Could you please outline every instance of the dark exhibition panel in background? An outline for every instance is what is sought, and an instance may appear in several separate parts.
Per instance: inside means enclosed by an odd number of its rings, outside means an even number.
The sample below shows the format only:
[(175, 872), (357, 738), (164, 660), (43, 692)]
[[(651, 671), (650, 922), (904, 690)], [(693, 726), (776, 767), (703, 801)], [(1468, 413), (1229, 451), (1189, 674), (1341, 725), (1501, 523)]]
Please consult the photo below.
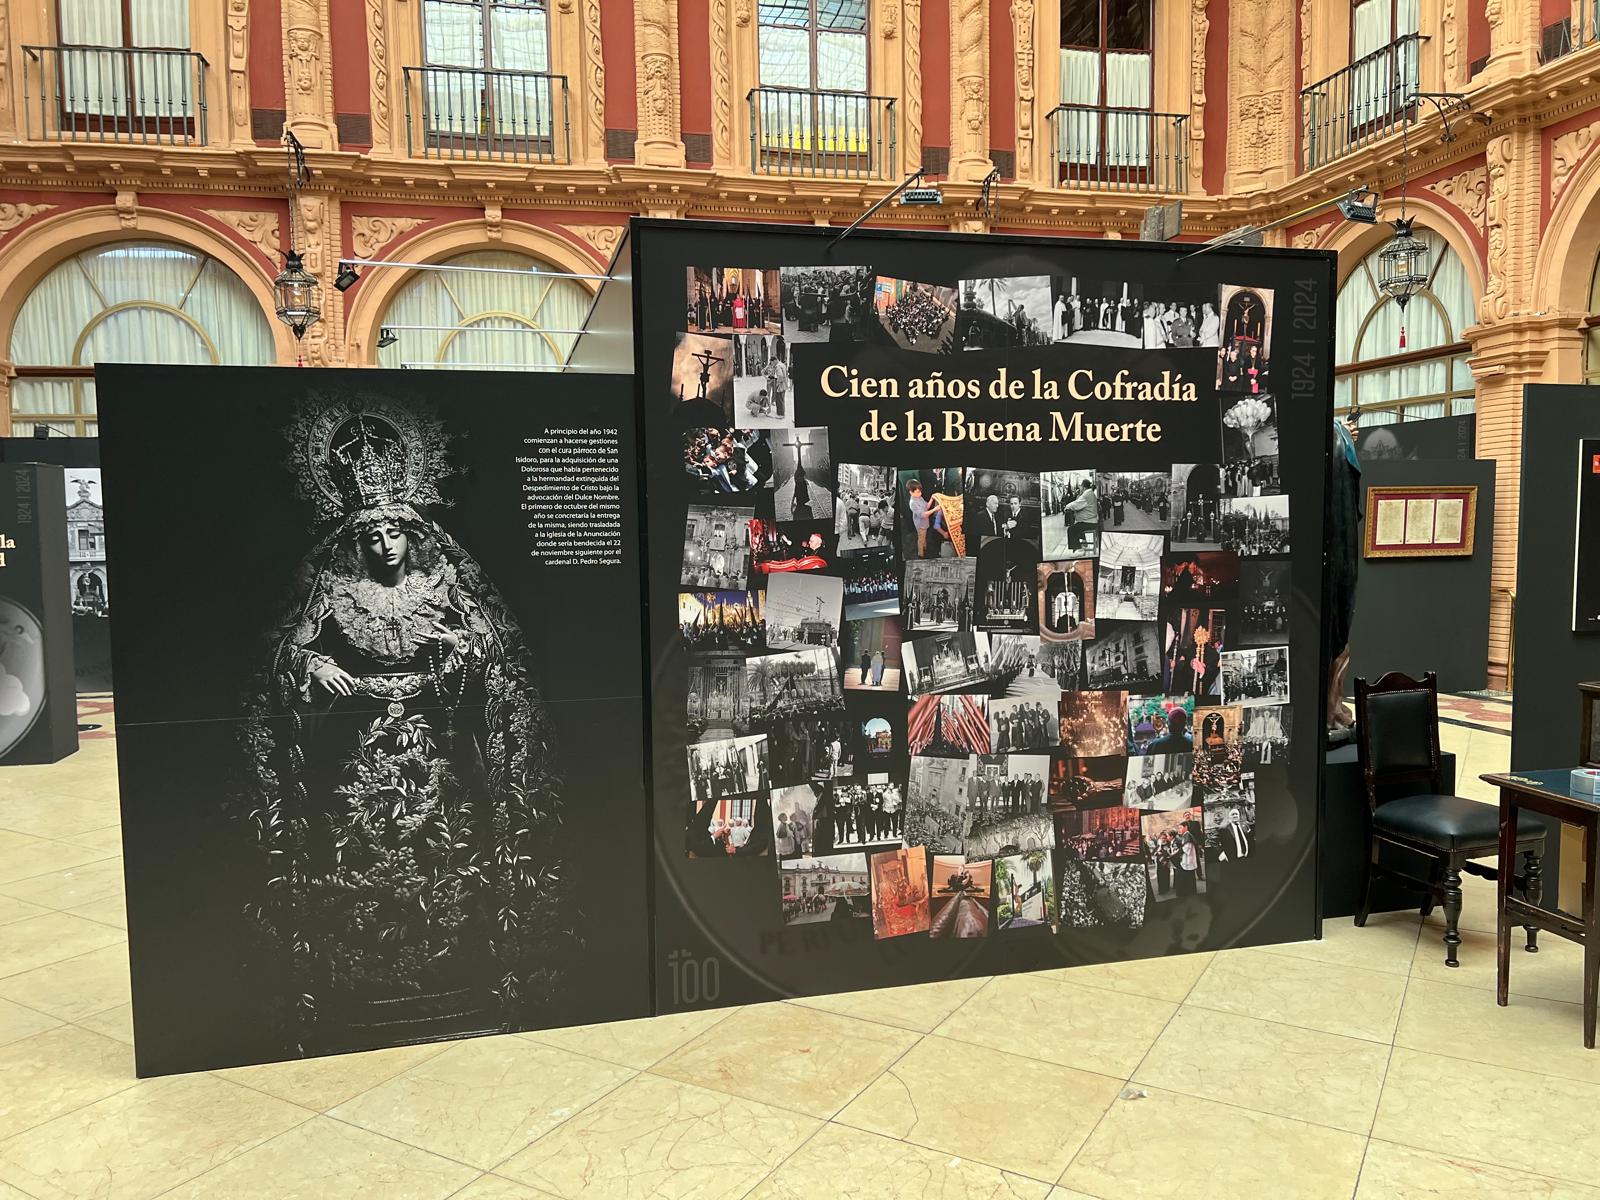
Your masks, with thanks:
[(1475, 552), (1464, 556), (1364, 558), (1361, 564), (1348, 679), (1364, 677), (1373, 682), (1387, 671), (1398, 670), (1419, 678), (1428, 670), (1437, 672), (1440, 692), (1478, 691), (1486, 686), (1485, 650), (1489, 628), (1496, 464), (1491, 460), (1364, 460), (1361, 487), (1476, 486)]
[(48, 764), (74, 753), (78, 747), (78, 727), (74, 699), (72, 642), (68, 588), (63, 470), (53, 465), (0, 463), (0, 765)]
[[(836, 243), (834, 230), (635, 220), (630, 233), (638, 383), (643, 405), (653, 747), (656, 1000), (660, 1011), (1311, 938), (1318, 934), (1317, 837), (1325, 698), (1321, 648), (1325, 472), (1331, 433), (1333, 256), (1231, 249), (1184, 260), (1180, 246), (861, 230)], [(744, 675), (697, 657), (691, 696), (691, 629), (679, 629), (681, 590), (745, 586), (738, 530), (755, 517), (749, 588), (773, 594), (786, 575), (758, 568), (774, 520), (787, 565), (816, 568), (804, 594), (832, 597), (823, 579), (845, 577), (849, 598), (870, 599), (875, 574), (893, 578), (902, 622), (948, 619), (948, 634), (906, 630), (899, 654), (908, 679), (918, 644), (934, 659), (923, 679), (976, 670), (983, 680), (951, 689), (938, 736), (973, 737), (982, 704), (1036, 684), (1032, 660), (984, 659), (983, 631), (964, 634), (959, 558), (914, 564), (940, 581), (911, 618), (901, 560), (918, 558), (903, 490), (874, 467), (919, 473), (961, 517), (985, 607), (1044, 560), (1038, 542), (1003, 558), (983, 536), (988, 495), (1036, 497), (1040, 472), (1097, 471), (1126, 480), (1170, 477), (1174, 464), (1200, 464), (1254, 541), (1289, 506), (1292, 554), (1234, 559), (1244, 571), (1225, 606), (1236, 627), (1286, 618), (1291, 701), (1284, 746), (1253, 760), (1253, 849), (1228, 854), (1225, 828), (1212, 835), (1203, 892), (1176, 895), (1144, 846), (1187, 812), (1140, 812), (1131, 828), (1092, 803), (1134, 736), (1124, 715), (1115, 745), (1041, 749), (1073, 800), (993, 835), (944, 831), (941, 842), (978, 874), (929, 863), (910, 830), (920, 802), (906, 745), (842, 774), (834, 751), (814, 752), (836, 721), (855, 722), (860, 704), (907, 704), (905, 693), (850, 692), (848, 680), (876, 662), (847, 660), (843, 706), (805, 709), (804, 722), (783, 716), (800, 690), (778, 672), (799, 671), (817, 697), (833, 630), (825, 616), (798, 623), (806, 663), (755, 662)], [(1151, 634), (1155, 680), (1143, 668), (1144, 570), (1125, 561), (1108, 569), (1108, 602), (1123, 620), (1101, 618), (1087, 658), (1051, 657), (1073, 712), (1094, 713), (1109, 694), (1161, 692), (1164, 655)], [(1231, 284), (1276, 300), (1259, 339), (1271, 347), (1256, 384), (1193, 335), (1128, 337), (1146, 300), (1216, 304), (1225, 322), (1237, 319)], [(940, 937), (939, 900), (964, 910), (967, 890), (1002, 877), (1001, 860), (1024, 898), (1049, 882), (1050, 912), (1000, 928), (1001, 893), (987, 937)], [(1239, 797), (1241, 739), (1218, 696), (1203, 693), (1195, 708), (1198, 796)], [(686, 467), (689, 428), (763, 426), (745, 454), (757, 464), (743, 496)], [(1155, 382), (1166, 372), (1196, 386), (1193, 400), (1071, 399), (1067, 378)], [(837, 843), (818, 866), (780, 874), (782, 807), (811, 804), (810, 844)], [(745, 343), (774, 312), (748, 300), (787, 279), (824, 297), (782, 296), (785, 370), (760, 368), (776, 352)], [(875, 542), (878, 495), (890, 487), (900, 523), (878, 573), (836, 550), (838, 536)], [(1053, 413), (1068, 423), (1157, 421), (1162, 441), (1051, 439)], [(948, 412), (965, 422), (1040, 422), (1041, 440), (951, 439)], [(920, 758), (922, 807), (931, 812), (966, 758)], [(979, 398), (911, 400), (912, 380), (978, 380)], [(826, 369), (837, 391), (850, 380), (896, 380), (898, 398), (824, 394)], [(1256, 416), (1272, 400), (1281, 462), (1266, 466)], [(906, 850), (882, 832), (895, 792), (903, 787)], [(1170, 512), (1153, 533), (1164, 572), (1191, 548), (1169, 551)], [(861, 521), (839, 520), (834, 493), (854, 489)], [(1087, 690), (1086, 669), (1122, 670), (1110, 690)], [(1039, 633), (1038, 612), (1005, 617), (1022, 637)], [(742, 703), (730, 690), (708, 714), (704, 687), (747, 687)], [(1234, 568), (1206, 558), (1216, 598)], [(1058, 381), (1060, 399), (1032, 397), (1036, 378)], [(1119, 498), (1102, 521), (1102, 547), (1125, 509)], [(898, 433), (870, 441), (872, 409)], [(826, 899), (825, 917), (808, 921), (805, 897)], [(1055, 865), (1029, 880), (1030, 849)], [(953, 468), (970, 468), (964, 493), (950, 483)], [(741, 302), (716, 306), (737, 277)], [(1017, 390), (993, 399), (1002, 370)], [(765, 720), (768, 754), (752, 748)], [(859, 269), (807, 277), (804, 268)]]
[(97, 437), (0, 437), (0, 463), (48, 463), (65, 467), (65, 482), (67, 567), (72, 610), (75, 673), (78, 693), (104, 693), (112, 690), (110, 635), (110, 587), (105, 565), (103, 497), (100, 481), (100, 451)]
[(1363, 464), (1402, 460), (1471, 460), (1475, 452), (1475, 414), (1362, 426), (1356, 437), (1357, 454)]
[[(626, 377), (320, 370), (101, 367), (97, 377), (117, 601), (118, 746), (137, 1063), (144, 1076), (489, 1032), (635, 1018), (649, 1012), (633, 386)], [(157, 418), (161, 396), (227, 395), (229, 433)]]

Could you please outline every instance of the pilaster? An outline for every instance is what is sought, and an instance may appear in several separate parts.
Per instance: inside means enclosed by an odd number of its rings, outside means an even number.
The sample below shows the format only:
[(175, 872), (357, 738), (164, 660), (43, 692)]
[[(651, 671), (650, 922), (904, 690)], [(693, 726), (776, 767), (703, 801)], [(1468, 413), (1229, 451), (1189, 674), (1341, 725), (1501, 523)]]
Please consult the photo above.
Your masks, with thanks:
[(994, 168), (988, 154), (989, 136), (989, 0), (951, 0), (952, 67), (950, 160), (949, 177), (954, 181), (980, 182)]
[(649, 167), (683, 167), (687, 161), (681, 133), (680, 79), (678, 65), (678, 0), (638, 0), (634, 7), (637, 62), (636, 84), (637, 90), (638, 134), (635, 149), (636, 164)]
[(338, 148), (332, 92), (329, 0), (283, 0), (282, 9), (285, 84), (286, 126), (307, 149), (334, 150)]
[(1229, 9), (1229, 56), (1226, 75), (1230, 82), (1228, 165), (1225, 187), (1229, 193), (1253, 193), (1287, 183), (1293, 163), (1297, 114), (1293, 74), (1295, 9), (1279, 0), (1234, 0)]

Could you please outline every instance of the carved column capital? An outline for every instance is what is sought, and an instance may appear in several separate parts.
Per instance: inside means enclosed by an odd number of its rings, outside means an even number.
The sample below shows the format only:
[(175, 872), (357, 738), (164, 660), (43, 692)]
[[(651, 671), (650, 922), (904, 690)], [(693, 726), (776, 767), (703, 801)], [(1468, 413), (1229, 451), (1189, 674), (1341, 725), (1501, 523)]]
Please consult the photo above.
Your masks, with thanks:
[(989, 0), (953, 0), (950, 11), (952, 72), (950, 160), (949, 175), (951, 179), (972, 182), (981, 181), (993, 168), (989, 153)]
[(1036, 5), (1034, 0), (1012, 0), (1010, 9), (1017, 76), (1015, 126), (1015, 179), (1027, 181), (1035, 177), (1035, 149), (1040, 115), (1037, 111), (1036, 26)]
[(335, 126), (332, 81), (329, 0), (282, 0), (286, 127), (309, 149), (336, 149), (338, 144)]
[(680, 80), (677, 49), (678, 31), (677, 0), (637, 0), (634, 6), (638, 129), (635, 150), (636, 163), (645, 166), (683, 167), (686, 160), (681, 127)]

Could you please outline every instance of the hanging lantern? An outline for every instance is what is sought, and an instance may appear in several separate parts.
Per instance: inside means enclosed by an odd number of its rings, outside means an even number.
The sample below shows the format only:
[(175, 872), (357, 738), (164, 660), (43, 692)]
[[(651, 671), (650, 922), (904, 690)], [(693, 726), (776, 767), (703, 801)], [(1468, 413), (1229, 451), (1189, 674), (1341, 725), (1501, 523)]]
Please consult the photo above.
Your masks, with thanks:
[(292, 249), (286, 252), (284, 270), (273, 280), (277, 318), (289, 327), (299, 341), (307, 330), (321, 319), (319, 297), (319, 280), (305, 269), (299, 252)]
[(1404, 311), (1411, 297), (1427, 286), (1429, 250), (1426, 243), (1412, 232), (1412, 220), (1404, 217), (1394, 222), (1395, 233), (1379, 252), (1379, 290), (1393, 299), (1401, 311), (1400, 348), (1406, 347)]

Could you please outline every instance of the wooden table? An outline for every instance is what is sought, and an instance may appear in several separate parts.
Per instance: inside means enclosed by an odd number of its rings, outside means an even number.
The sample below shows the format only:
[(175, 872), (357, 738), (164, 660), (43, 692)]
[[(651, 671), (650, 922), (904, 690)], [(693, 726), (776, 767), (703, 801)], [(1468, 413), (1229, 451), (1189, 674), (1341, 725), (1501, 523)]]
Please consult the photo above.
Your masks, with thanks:
[[(1597, 861), (1600, 857), (1600, 797), (1574, 794), (1570, 790), (1570, 768), (1480, 776), (1484, 781), (1499, 789), (1499, 867), (1497, 920), (1497, 1004), (1508, 1005), (1511, 931), (1514, 925), (1544, 930), (1584, 946), (1584, 1044), (1590, 1050), (1596, 1047), (1597, 1003), (1600, 999), (1600, 921), (1596, 893)], [(1584, 833), (1584, 882), (1581, 890), (1583, 914), (1577, 917), (1556, 907), (1548, 909), (1513, 896), (1517, 816), (1522, 808), (1580, 827)]]

